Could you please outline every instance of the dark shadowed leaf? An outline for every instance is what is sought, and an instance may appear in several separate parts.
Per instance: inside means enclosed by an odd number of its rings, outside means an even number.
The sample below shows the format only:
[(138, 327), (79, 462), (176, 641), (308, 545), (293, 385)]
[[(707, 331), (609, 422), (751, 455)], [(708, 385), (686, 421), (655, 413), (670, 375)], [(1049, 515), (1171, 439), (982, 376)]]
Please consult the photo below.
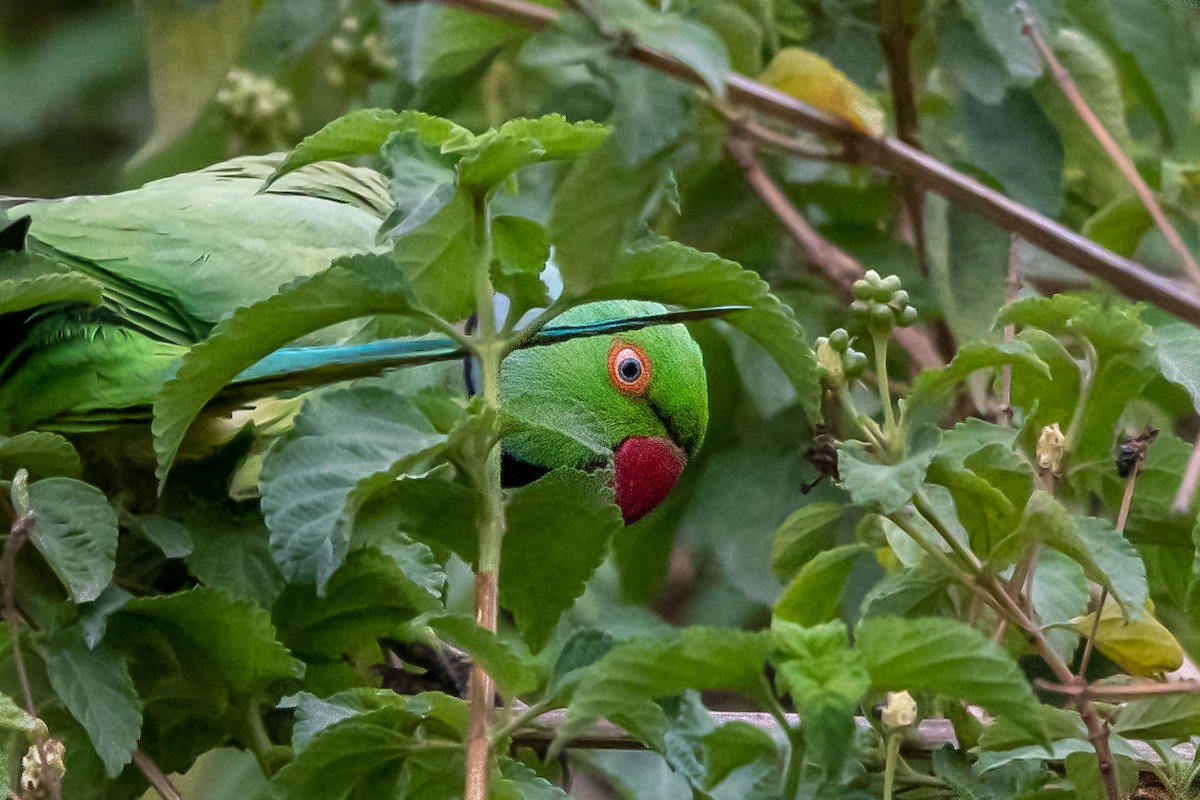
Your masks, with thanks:
[(116, 515), (101, 492), (88, 484), (71, 478), (49, 478), (29, 484), (29, 499), (35, 517), (30, 533), (30, 539), (68, 589), (73, 600), (78, 603), (95, 600), (112, 579), (115, 562), (118, 530)]

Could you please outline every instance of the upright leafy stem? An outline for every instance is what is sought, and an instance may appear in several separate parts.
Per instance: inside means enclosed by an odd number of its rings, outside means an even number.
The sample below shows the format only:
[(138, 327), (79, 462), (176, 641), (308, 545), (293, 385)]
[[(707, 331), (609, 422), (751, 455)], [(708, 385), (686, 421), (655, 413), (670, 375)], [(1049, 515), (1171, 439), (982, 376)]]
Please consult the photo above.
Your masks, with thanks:
[[(493, 427), (480, 427), (476, 452), (481, 454), (483, 464), (478, 464), (482, 499), (479, 520), (479, 555), (475, 580), (476, 624), (493, 633), (497, 630), (500, 556), (505, 520), (500, 474), (500, 448)], [(507, 340), (497, 328), (492, 303), (492, 287), (490, 275), (491, 241), (485, 198), (481, 193), (475, 197), (475, 232), (478, 260), (475, 267), (477, 322), (474, 350), (481, 366), (481, 391), (486, 407), (494, 412), (492, 419), (499, 419), (499, 374)], [(491, 749), (489, 730), (494, 693), (493, 680), (477, 661), (472, 667), (469, 687), (470, 723), (468, 734), (465, 791), (466, 800), (485, 800), (487, 796)]]

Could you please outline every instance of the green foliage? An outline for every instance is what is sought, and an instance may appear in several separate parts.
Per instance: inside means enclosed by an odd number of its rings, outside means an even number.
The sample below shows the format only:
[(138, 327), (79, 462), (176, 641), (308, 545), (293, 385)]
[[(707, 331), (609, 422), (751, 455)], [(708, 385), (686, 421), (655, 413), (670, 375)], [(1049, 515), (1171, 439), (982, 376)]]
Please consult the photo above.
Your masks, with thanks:
[[(469, 709), (460, 698), (468, 657), (488, 671), (506, 708), (497, 710), (489, 795), (503, 800), (565, 798), (556, 760), (518, 743), (536, 714), (565, 709), (553, 748), (635, 798), (1098, 797), (1104, 792), (1084, 716), (1038, 700), (1032, 678), (1083, 672), (1080, 650), (1100, 613), (1086, 678), (1118, 686), (1200, 654), (1196, 513), (1172, 509), (1200, 408), (1194, 327), (1112, 296), (971, 212), (849, 164), (760, 154), (760, 166), (819, 232), (877, 273), (855, 286), (851, 311), (787, 237), (727, 150), (730, 69), (754, 76), (781, 53), (808, 53), (855, 103), (915, 111), (922, 150), (1112, 249), (1173, 276), (1177, 260), (1003, 4), (747, 0), (575, 2), (539, 34), (443, 5), (279, 0), (143, 4), (150, 91), (132, 59), (139, 36), (127, 6), (101, 0), (70, 22), (53, 2), (0, 10), (0, 94), (13, 101), (0, 126), (0, 185), (26, 196), (116, 188), (267, 148), (290, 153), (246, 163), (255, 198), (291, 200), (310, 191), (368, 211), (358, 226), (261, 210), (204, 221), (167, 181), (106, 229), (65, 214), (24, 252), (0, 253), (0, 384), (21, 372), (30, 331), (50, 314), (98, 323), (84, 345), (117, 330), (189, 350), (165, 371), (153, 408), (100, 408), (48, 430), (3, 430), (0, 475), (16, 525), (1, 578), (23, 623), (5, 632), (0, 671), (0, 788), (18, 790), (22, 755), (42, 732), (67, 743), (67, 797), (135, 798), (146, 783), (131, 761), (138, 749), (197, 797), (460, 797)], [(493, 365), (567, 308), (599, 299), (656, 301), (674, 307), (749, 305), (718, 323), (689, 323), (708, 368), (711, 429), (663, 508), (625, 531), (614, 500), (612, 454), (579, 417), (520, 419), (489, 397), (486, 380), (464, 393), (457, 358)], [(1197, 189), (1194, 26), (1182, 4), (1034, 0), (1033, 17), (1093, 108), (1194, 244)], [(1125, 787), (1144, 763), (1134, 741), (1162, 748), (1196, 734), (1200, 708), (1185, 694), (1099, 707)], [(500, 433), (520, 424), (558, 431), (596, 456), (588, 470), (558, 469), (518, 487), (496, 483)], [(280, 373), (262, 359), (291, 346), (430, 334), (394, 363), (414, 367), (371, 379), (331, 364)], [(896, 731), (870, 713), (883, 693), (912, 693), (917, 719), (951, 719), (959, 745), (893, 763), (895, 787), (881, 788)], [(1113, 447), (1149, 424), (1155, 428), (1126, 519)], [(569, 743), (605, 718), (653, 752), (587, 757)], [(284, 286), (266, 276), (293, 236), (324, 255)], [(474, 581), (495, 568), (500, 630), (483, 630), (470, 612)], [(701, 88), (623, 58), (633, 41), (676, 59)], [(835, 112), (847, 106), (785, 65), (787, 92)], [(713, 702), (769, 713), (778, 731), (710, 718)], [(27, 714), (11, 651), (21, 644), (36, 715)], [(176, 248), (155, 227), (169, 215), (197, 247)], [(330, 158), (374, 166), (379, 180), (361, 185)], [(896, 41), (907, 50), (911, 99), (898, 92)], [(228, 286), (205, 266), (237, 244)], [(913, 335), (946, 366), (915, 370)], [(493, 289), (509, 297), (507, 317), (489, 326)], [(1010, 300), (1010, 257), (1028, 287)]]

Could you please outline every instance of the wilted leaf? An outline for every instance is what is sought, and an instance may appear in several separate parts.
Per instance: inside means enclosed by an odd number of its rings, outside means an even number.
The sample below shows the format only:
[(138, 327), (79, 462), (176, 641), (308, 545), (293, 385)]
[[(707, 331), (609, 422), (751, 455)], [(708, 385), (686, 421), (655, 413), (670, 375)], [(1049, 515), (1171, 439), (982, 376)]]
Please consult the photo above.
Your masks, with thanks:
[(882, 136), (884, 132), (884, 115), (872, 96), (852, 81), (825, 58), (811, 51), (797, 47), (787, 47), (778, 51), (758, 79), (765, 84), (795, 97), (814, 107), (827, 112), (843, 120), (859, 130), (874, 136)]
[[(1132, 676), (1148, 677), (1179, 668), (1182, 663), (1183, 651), (1178, 641), (1154, 616), (1151, 611), (1145, 609), (1128, 617), (1118, 603), (1109, 600), (1102, 609), (1094, 640), (1096, 648)], [(1095, 612), (1072, 620), (1075, 630), (1086, 636), (1091, 635), (1095, 621)]]

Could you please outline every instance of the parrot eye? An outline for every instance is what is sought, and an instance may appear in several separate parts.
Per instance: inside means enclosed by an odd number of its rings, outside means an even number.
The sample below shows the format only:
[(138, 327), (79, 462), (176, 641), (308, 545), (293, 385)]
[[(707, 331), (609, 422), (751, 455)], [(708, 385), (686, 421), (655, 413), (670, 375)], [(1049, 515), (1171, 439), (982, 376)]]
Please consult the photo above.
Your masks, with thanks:
[(613, 343), (609, 353), (608, 363), (610, 380), (620, 392), (630, 394), (639, 394), (645, 391), (650, 381), (650, 363), (644, 351), (636, 345), (619, 341)]

